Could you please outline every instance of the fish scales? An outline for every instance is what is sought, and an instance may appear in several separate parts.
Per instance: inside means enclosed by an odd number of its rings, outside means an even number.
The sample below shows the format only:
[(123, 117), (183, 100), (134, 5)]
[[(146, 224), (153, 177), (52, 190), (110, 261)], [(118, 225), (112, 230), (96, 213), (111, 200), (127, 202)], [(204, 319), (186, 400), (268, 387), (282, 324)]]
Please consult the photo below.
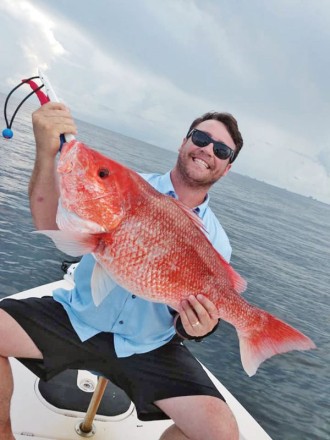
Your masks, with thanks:
[(214, 249), (195, 214), (171, 197), (159, 193), (135, 172), (89, 148), (80, 142), (73, 141), (64, 146), (58, 165), (61, 198), (59, 203), (58, 220), (60, 231), (42, 231), (51, 237), (60, 250), (72, 255), (81, 255), (92, 252), (96, 260), (91, 283), (94, 301), (98, 305), (113, 287), (114, 282), (145, 299), (165, 303), (178, 310), (181, 301), (191, 295), (205, 294), (216, 306), (220, 317), (236, 327), (239, 339), (241, 358), (244, 369), (250, 376), (254, 374), (262, 361), (276, 354), (292, 350), (305, 350), (316, 347), (312, 340), (297, 330), (265, 311), (247, 302), (240, 294), (246, 289), (246, 282)]
[[(145, 207), (139, 207), (137, 219), (131, 215), (128, 221), (124, 220), (112, 234), (112, 244), (108, 251), (116, 253), (112, 269), (125, 287), (125, 280), (134, 280), (134, 287), (130, 282), (130, 287), (147, 299), (153, 291), (158, 301), (169, 302), (177, 308), (180, 301), (192, 294), (204, 293), (208, 295), (212, 293), (214, 301), (219, 300), (218, 295), (214, 295), (214, 287), (220, 289), (219, 277), (222, 267), (213, 254), (213, 248), (207, 240), (200, 240), (201, 231), (191, 225), (191, 220), (182, 211), (172, 199), (168, 198), (160, 205), (156, 203), (154, 211), (150, 213), (149, 204), (145, 204)], [(220, 290), (230, 287), (228, 278), (220, 277), (223, 285)], [(143, 226), (138, 219), (142, 217), (146, 219)], [(167, 221), (161, 221), (163, 217)], [(189, 261), (188, 266), (185, 261)]]

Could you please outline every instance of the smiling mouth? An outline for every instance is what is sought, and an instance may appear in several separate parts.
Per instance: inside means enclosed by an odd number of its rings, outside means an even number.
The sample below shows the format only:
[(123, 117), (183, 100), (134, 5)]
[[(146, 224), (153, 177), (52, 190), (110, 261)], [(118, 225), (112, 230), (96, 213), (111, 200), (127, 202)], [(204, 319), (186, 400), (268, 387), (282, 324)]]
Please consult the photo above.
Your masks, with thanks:
[(196, 163), (202, 166), (206, 169), (210, 169), (210, 167), (204, 160), (197, 158), (196, 159), (194, 156), (193, 161)]

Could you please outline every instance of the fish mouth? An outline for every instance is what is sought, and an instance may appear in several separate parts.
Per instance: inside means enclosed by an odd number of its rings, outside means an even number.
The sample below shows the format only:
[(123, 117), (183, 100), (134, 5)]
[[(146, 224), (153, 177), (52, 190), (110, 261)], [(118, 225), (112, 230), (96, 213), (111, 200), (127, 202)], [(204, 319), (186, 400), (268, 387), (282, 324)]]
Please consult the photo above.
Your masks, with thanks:
[(68, 174), (71, 173), (74, 167), (74, 163), (78, 160), (77, 159), (79, 152), (79, 142), (75, 140), (65, 144), (64, 144), (60, 157), (57, 168), (57, 172), (62, 175)]

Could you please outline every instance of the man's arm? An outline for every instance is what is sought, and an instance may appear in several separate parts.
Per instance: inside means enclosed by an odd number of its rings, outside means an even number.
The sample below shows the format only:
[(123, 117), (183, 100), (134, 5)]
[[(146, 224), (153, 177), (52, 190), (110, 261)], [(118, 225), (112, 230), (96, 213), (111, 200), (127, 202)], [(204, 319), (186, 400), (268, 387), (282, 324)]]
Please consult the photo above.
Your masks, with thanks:
[(56, 215), (59, 196), (59, 190), (56, 172), (56, 155), (59, 149), (60, 143), (59, 137), (63, 133), (67, 133), (76, 134), (76, 127), (69, 111), (63, 104), (50, 102), (33, 113), (32, 119), (34, 134), (36, 142), (36, 155), (34, 167), (29, 185), (29, 190), (30, 208), (33, 220), (37, 229), (58, 229), (56, 222)]

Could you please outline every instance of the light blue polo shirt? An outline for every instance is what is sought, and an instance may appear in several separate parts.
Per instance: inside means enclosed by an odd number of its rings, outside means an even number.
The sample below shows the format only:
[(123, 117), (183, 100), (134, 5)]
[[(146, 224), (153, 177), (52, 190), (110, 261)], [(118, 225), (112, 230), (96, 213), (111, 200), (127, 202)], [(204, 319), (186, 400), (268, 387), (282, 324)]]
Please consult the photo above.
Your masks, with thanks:
[[(75, 272), (75, 286), (72, 290), (58, 289), (53, 292), (54, 299), (63, 305), (75, 330), (83, 342), (100, 332), (109, 332), (114, 333), (114, 341), (117, 357), (125, 357), (137, 353), (144, 353), (157, 348), (169, 342), (175, 333), (173, 322), (173, 310), (166, 305), (145, 300), (134, 295), (118, 285), (102, 302), (99, 306), (95, 306), (92, 298), (90, 282), (95, 262), (93, 255), (89, 254), (82, 258)], [(217, 251), (229, 262), (231, 254), (231, 247), (227, 236), (219, 222), (209, 207), (209, 195), (204, 202), (194, 209), (203, 222), (209, 239)], [(160, 192), (177, 198), (170, 177), (170, 172), (163, 175), (157, 174), (141, 174), (141, 176)]]

